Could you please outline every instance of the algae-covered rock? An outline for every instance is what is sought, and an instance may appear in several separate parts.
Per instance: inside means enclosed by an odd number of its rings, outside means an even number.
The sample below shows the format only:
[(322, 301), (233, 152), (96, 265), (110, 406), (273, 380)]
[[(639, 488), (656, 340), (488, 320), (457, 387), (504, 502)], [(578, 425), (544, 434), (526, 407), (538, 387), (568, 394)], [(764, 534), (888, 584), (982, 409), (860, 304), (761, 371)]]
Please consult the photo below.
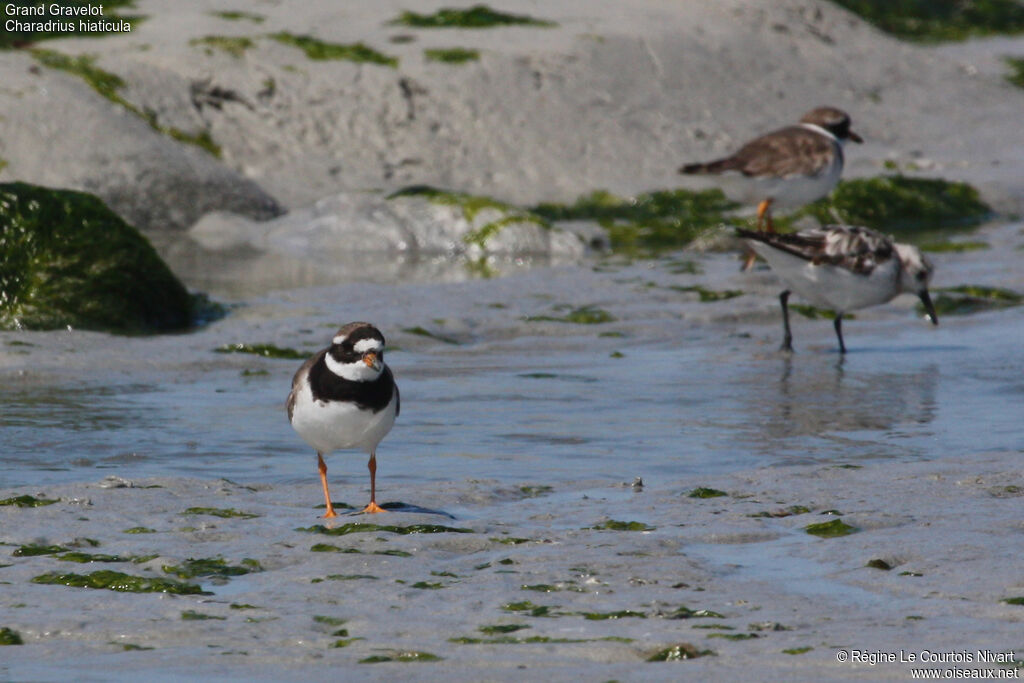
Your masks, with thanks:
[(994, 212), (981, 198), (977, 190), (969, 184), (934, 178), (923, 178), (898, 175), (887, 175), (840, 182), (831, 195), (808, 206), (795, 215), (810, 214), (823, 223), (834, 223), (837, 216), (845, 223), (864, 226), (888, 233), (899, 233), (903, 236), (936, 231), (970, 229), (991, 218)]
[(0, 184), (0, 329), (53, 329), (67, 326), (124, 333), (136, 333), (181, 329), (190, 325), (192, 301), (186, 289), (160, 258), (146, 239), (93, 195), (76, 191), (51, 189), (22, 183)]

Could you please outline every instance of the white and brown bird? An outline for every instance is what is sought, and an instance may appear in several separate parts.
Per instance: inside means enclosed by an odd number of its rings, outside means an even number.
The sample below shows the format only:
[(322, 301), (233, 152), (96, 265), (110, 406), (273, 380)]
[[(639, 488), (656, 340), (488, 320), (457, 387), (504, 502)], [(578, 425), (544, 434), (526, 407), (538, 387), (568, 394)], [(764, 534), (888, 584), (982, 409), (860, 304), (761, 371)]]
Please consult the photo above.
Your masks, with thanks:
[(771, 132), (748, 142), (732, 155), (711, 162), (686, 164), (678, 170), (683, 175), (715, 175), (725, 194), (734, 200), (757, 205), (757, 229), (774, 232), (771, 216), (772, 205), (795, 208), (826, 196), (839, 181), (844, 164), (843, 145), (848, 139), (861, 144), (862, 138), (851, 130), (851, 118), (844, 111), (831, 107), (819, 107), (806, 113), (797, 124)]
[(792, 338), (788, 314), (788, 298), (793, 291), (813, 304), (836, 312), (834, 327), (838, 338), (840, 353), (846, 353), (842, 332), (843, 313), (887, 302), (905, 291), (919, 297), (931, 322), (938, 325), (935, 309), (929, 295), (928, 286), (934, 267), (916, 246), (895, 242), (889, 237), (865, 227), (832, 225), (791, 234), (768, 233), (739, 229), (737, 234), (746, 240), (752, 249), (765, 260), (787, 287), (780, 295), (784, 327), (784, 338), (781, 350), (792, 351)]
[(390, 370), (384, 362), (385, 340), (378, 328), (366, 322), (352, 322), (342, 327), (333, 338), (331, 345), (308, 359), (295, 374), (286, 405), (290, 423), (302, 439), (317, 451), (319, 472), (326, 504), (325, 518), (337, 517), (330, 498), (323, 456), (338, 449), (360, 449), (369, 454), (368, 468), (370, 473), (371, 499), (362, 512), (372, 513), (385, 511), (375, 501), (376, 447), (391, 429), (400, 410), (399, 391)]

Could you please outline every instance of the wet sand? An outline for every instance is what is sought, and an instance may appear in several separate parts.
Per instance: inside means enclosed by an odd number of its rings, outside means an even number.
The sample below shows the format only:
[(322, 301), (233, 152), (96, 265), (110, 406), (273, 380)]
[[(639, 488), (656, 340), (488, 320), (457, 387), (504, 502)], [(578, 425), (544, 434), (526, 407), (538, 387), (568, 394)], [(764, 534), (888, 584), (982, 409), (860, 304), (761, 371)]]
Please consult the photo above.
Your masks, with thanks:
[[(221, 321), (183, 337), (123, 338), (85, 332), (3, 333), (5, 447), (0, 498), (26, 494), (60, 501), (40, 508), (0, 507), (2, 624), (20, 633), (25, 646), (4, 648), (0, 672), (10, 680), (165, 680), (201, 674), (219, 679), (294, 680), (336, 673), (351, 679), (476, 680), (666, 680), (688, 675), (737, 680), (756, 668), (758, 680), (906, 679), (908, 664), (839, 663), (838, 651), (1007, 651), (1019, 646), (1021, 607), (1002, 600), (1024, 594), (1017, 564), (1021, 476), (1019, 309), (943, 319), (936, 329), (914, 315), (910, 296), (860, 313), (845, 328), (850, 354), (840, 360), (829, 321), (794, 318), (795, 355), (779, 355), (778, 288), (768, 270), (741, 275), (732, 254), (683, 253), (648, 262), (537, 269), (495, 280), (409, 285), (346, 284), (252, 295)], [(320, 532), (315, 458), (289, 429), (281, 406), (295, 362), (211, 351), (224, 343), (263, 342), (310, 351), (327, 340), (335, 323), (372, 316), (397, 348), (388, 356), (403, 391), (403, 415), (380, 449), (379, 498), (401, 508), (381, 516), (353, 515), (327, 524), (441, 525), (461, 531), (407, 534), (380, 528), (339, 535)], [(32, 583), (41, 574), (108, 570), (165, 579), (190, 559), (215, 559), (254, 571), (240, 576), (186, 578), (206, 595), (137, 594)], [(1012, 248), (939, 256), (938, 287), (967, 282), (1024, 288)], [(334, 499), (360, 507), (368, 494), (364, 455), (339, 452), (328, 459)], [(523, 319), (589, 305), (608, 311), (616, 320), (593, 326)], [(13, 556), (26, 544), (52, 545), (129, 560), (79, 564), (51, 555)], [(676, 663), (647, 663), (647, 657), (682, 642), (716, 654)], [(974, 236), (996, 245), (1020, 243), (1020, 223), (986, 227)], [(804, 527), (837, 519), (857, 529), (848, 536), (819, 539)], [(742, 295), (709, 303), (676, 288), (699, 284), (711, 291), (743, 291)], [(252, 518), (189, 514), (190, 507), (237, 511)], [(366, 661), (426, 652), (438, 661)], [(689, 496), (701, 486), (725, 493), (708, 499)], [(448, 341), (402, 331), (419, 325)]]

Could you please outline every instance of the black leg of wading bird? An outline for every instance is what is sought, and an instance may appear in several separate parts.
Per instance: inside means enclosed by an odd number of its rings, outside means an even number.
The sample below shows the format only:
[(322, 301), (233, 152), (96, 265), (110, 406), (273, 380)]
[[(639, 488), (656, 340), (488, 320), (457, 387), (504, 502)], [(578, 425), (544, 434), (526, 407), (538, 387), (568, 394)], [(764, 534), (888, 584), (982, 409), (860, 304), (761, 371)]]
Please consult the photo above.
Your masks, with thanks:
[(784, 329), (784, 339), (779, 351), (787, 351), (792, 352), (792, 337), (789, 320), (788, 311), (788, 299), (790, 295), (790, 290), (786, 290), (781, 293), (779, 298), (782, 310)]
[(842, 331), (842, 313), (837, 313), (834, 323), (834, 327), (838, 338), (840, 353), (845, 355), (846, 349), (843, 338)]

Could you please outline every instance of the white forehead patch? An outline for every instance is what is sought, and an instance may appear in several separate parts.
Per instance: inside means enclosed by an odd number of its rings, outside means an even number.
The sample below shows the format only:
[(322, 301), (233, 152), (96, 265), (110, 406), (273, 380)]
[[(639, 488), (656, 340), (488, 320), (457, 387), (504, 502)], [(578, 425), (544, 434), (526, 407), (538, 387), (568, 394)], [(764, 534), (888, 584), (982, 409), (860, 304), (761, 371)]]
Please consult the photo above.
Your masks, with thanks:
[(365, 353), (369, 351), (379, 351), (382, 346), (379, 340), (370, 338), (369, 338), (358, 341), (353, 347), (354, 351), (358, 353)]

